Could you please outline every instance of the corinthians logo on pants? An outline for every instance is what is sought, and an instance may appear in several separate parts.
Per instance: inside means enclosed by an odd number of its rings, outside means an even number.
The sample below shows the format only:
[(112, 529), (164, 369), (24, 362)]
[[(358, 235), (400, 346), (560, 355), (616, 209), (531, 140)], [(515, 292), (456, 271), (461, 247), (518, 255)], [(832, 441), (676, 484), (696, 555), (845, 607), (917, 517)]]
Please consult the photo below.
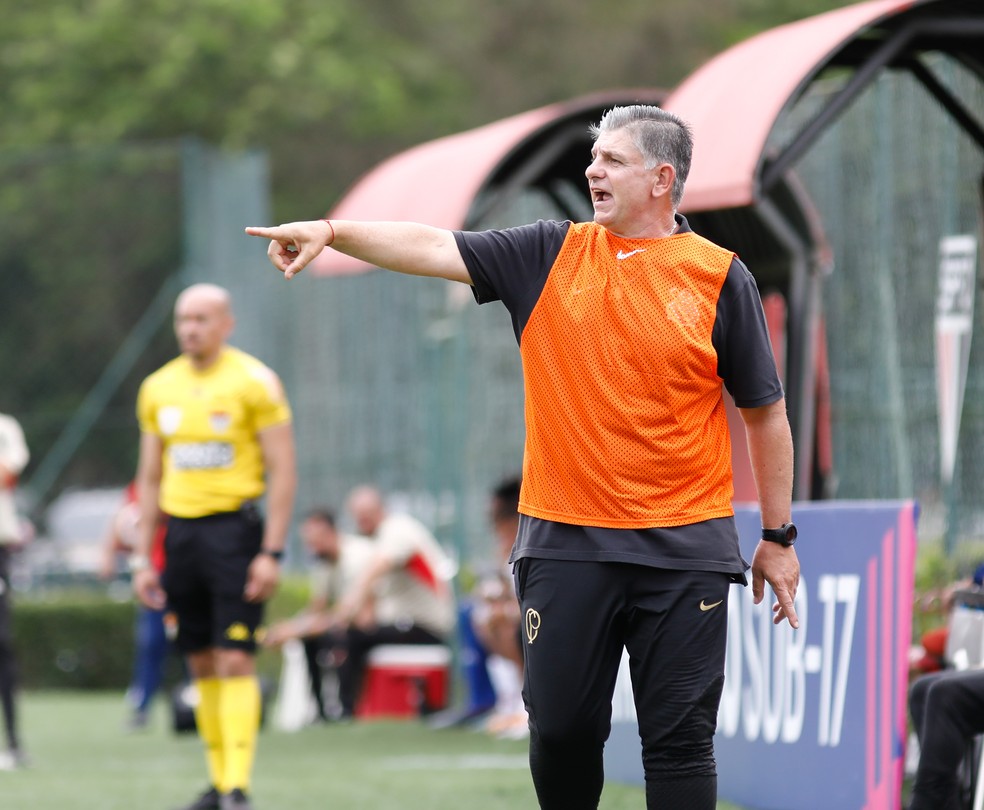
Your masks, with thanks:
[(540, 614), (533, 607), (526, 610), (525, 619), (525, 630), (528, 644), (532, 645), (536, 637), (537, 637), (541, 622)]

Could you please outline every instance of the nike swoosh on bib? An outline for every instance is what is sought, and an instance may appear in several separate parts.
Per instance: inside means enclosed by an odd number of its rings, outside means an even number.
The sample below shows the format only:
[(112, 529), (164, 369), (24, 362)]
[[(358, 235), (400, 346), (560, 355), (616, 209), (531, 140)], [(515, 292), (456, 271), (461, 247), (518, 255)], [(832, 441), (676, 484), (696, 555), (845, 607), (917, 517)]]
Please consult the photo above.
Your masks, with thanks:
[(623, 260), (632, 256), (638, 253), (644, 252), (646, 249), (635, 249), (628, 252), (624, 252), (621, 250), (617, 251), (616, 258), (619, 260)]

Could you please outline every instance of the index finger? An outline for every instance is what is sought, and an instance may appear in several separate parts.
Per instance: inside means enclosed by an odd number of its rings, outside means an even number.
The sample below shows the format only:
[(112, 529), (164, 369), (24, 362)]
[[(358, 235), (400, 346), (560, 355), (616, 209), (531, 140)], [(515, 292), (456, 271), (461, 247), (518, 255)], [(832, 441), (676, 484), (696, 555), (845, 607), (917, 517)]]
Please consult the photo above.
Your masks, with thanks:
[(249, 226), (244, 229), (246, 234), (271, 239), (278, 239), (277, 233), (279, 229), (274, 227)]

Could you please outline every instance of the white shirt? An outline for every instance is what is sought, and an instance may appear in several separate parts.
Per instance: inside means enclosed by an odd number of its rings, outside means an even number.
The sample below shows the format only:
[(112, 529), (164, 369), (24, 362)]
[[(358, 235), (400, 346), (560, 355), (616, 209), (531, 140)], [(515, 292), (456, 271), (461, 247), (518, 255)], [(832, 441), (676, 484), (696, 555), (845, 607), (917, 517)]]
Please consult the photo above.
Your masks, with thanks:
[(421, 523), (410, 515), (394, 514), (386, 517), (377, 529), (374, 541), (376, 554), (382, 555), (395, 566), (378, 584), (375, 594), (375, 619), (381, 625), (399, 625), (409, 623), (421, 626), (438, 636), (448, 635), (456, 622), (453, 592), (449, 580), (452, 573), (452, 563), (430, 531)]
[(319, 559), (311, 572), (310, 579), (311, 598), (323, 598), (326, 605), (332, 605), (352, 588), (362, 575), (373, 554), (373, 542), (363, 536), (342, 534), (339, 538), (339, 558), (335, 561)]
[[(21, 473), (29, 461), (29, 453), (20, 424), (11, 416), (0, 414), (0, 465), (15, 476)], [(17, 514), (13, 486), (5, 486), (5, 482), (0, 481), (0, 544), (11, 544), (21, 540), (22, 528)]]

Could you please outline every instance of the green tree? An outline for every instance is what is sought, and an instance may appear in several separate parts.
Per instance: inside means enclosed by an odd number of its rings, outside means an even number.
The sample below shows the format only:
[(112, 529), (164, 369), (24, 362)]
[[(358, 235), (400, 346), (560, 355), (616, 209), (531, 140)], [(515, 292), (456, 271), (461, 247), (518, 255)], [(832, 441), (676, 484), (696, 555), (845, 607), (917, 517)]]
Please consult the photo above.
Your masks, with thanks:
[[(356, 178), (385, 156), (413, 144), (542, 105), (613, 87), (671, 87), (700, 63), (733, 42), (766, 27), (846, 4), (837, 0), (670, 0), (626, 0), (614, 6), (602, 0), (501, 0), (495, 4), (473, 0), (197, 0), (46, 0), (40, 4), (0, 0), (0, 263), (4, 280), (0, 293), (0, 407), (22, 416), (38, 461), (158, 289), (181, 260), (181, 191), (175, 139), (190, 135), (230, 148), (260, 147), (272, 156), (273, 217), (280, 221), (324, 213)], [(132, 470), (133, 434), (117, 427), (133, 424), (132, 400), (139, 377), (174, 351), (166, 325), (81, 452), (72, 480), (117, 482)]]
[[(103, 144), (126, 140), (196, 135), (216, 145), (265, 147), (273, 153), (277, 218), (323, 210), (356, 176), (385, 154), (415, 142), (587, 92), (614, 87), (670, 87), (720, 48), (765, 27), (845, 4), (837, 0), (710, 0), (696, 7), (686, 0), (626, 0), (615, 7), (600, 0), (572, 4), (567, 0), (502, 0), (498, 3), (434, 0), (200, 0), (194, 4), (154, 0), (51, 0), (38, 4), (0, 0), (4, 23), (0, 30), (0, 147), (31, 147), (41, 144)], [(324, 185), (312, 190), (311, 178), (323, 178)]]

